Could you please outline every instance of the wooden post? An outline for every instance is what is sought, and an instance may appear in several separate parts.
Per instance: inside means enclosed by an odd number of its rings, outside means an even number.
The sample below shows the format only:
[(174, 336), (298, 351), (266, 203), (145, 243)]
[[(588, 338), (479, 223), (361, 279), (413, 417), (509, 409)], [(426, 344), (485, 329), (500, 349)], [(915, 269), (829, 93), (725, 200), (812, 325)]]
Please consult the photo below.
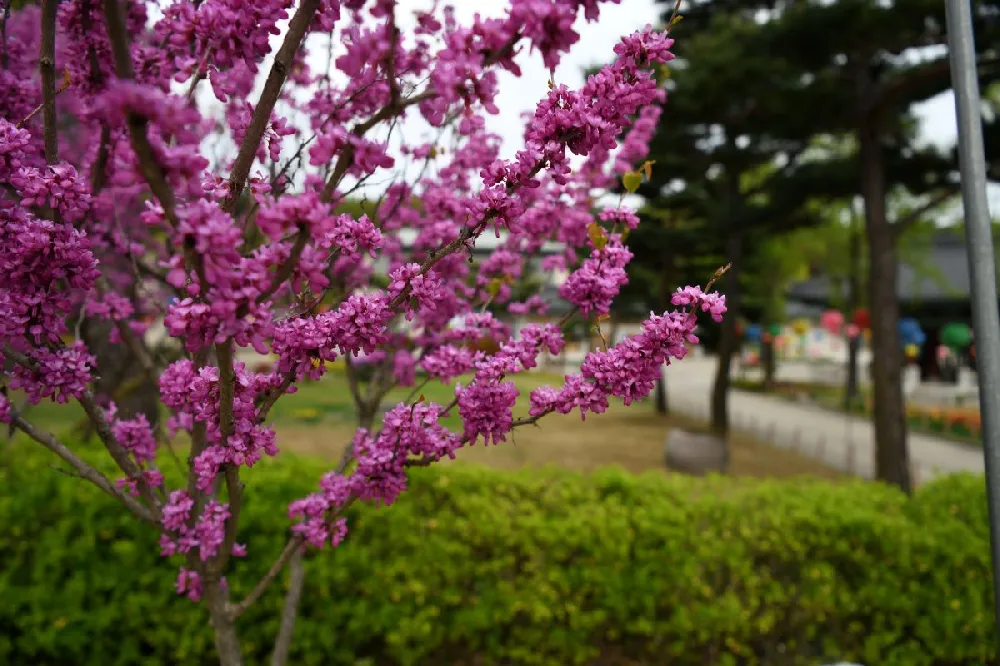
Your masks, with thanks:
[(852, 476), (856, 475), (856, 444), (852, 441), (848, 443), (847, 452), (847, 472)]

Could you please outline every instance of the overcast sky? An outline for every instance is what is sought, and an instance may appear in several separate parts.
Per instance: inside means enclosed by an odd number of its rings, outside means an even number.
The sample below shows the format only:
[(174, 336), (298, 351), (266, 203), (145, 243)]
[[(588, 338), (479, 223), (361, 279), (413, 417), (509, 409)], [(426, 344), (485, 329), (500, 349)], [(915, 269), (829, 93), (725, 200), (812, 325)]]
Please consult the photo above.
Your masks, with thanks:
[[(564, 56), (555, 74), (555, 82), (574, 87), (581, 85), (585, 68), (608, 62), (613, 55), (613, 48), (620, 37), (650, 24), (657, 25), (662, 7), (651, 0), (621, 0), (619, 6), (602, 2), (600, 20), (595, 23), (587, 23), (581, 15), (575, 28), (581, 37), (568, 55)], [(503, 157), (510, 157), (521, 147), (525, 112), (530, 112), (546, 93), (549, 74), (538, 55), (522, 53), (519, 62), (522, 68), (522, 76), (518, 78), (506, 73), (500, 73), (498, 106), (501, 114), (488, 117), (488, 127), (503, 138)], [(957, 135), (953, 95), (949, 92), (920, 105), (916, 110), (921, 122), (921, 141), (947, 148), (954, 145)], [(509, 4), (504, 0), (451, 0), (459, 22), (467, 24), (477, 11), (485, 16), (499, 16)], [(432, 139), (432, 131), (414, 115), (410, 113), (392, 142), (405, 141), (409, 143)], [(427, 9), (432, 0), (398, 0), (397, 20), (404, 33), (413, 25), (413, 9)], [(310, 60), (320, 69), (325, 68), (326, 46), (313, 42)], [(994, 214), (1000, 214), (1000, 187), (991, 185), (990, 199)], [(952, 219), (959, 211), (956, 205), (953, 213), (945, 214)], [(206, 90), (200, 91), (206, 95), (211, 94)]]
[[(622, 0), (618, 6), (608, 3), (602, 4), (600, 21), (587, 24), (581, 16), (576, 28), (582, 37), (557, 70), (556, 81), (575, 87), (583, 82), (582, 70), (587, 67), (607, 62), (619, 37), (651, 24), (656, 25), (663, 5), (656, 5), (653, 0)], [(493, 118), (495, 131), (504, 137), (506, 152), (515, 150), (520, 141), (523, 124), (520, 119), (520, 113), (533, 109), (539, 97), (545, 94), (549, 75), (538, 57), (522, 58), (523, 74), (520, 80), (508, 75), (502, 78), (500, 90), (500, 116)], [(923, 139), (944, 146), (953, 145), (956, 137), (956, 127), (953, 96), (949, 93), (935, 98), (920, 106), (919, 114), (923, 122), (922, 131)], [(463, 0), (455, 3), (458, 20), (470, 19), (477, 10), (484, 15), (500, 15), (508, 4), (499, 0), (480, 1)], [(410, 10), (427, 6), (426, 0), (400, 0), (399, 7)], [(401, 21), (408, 12), (402, 10), (399, 15)]]

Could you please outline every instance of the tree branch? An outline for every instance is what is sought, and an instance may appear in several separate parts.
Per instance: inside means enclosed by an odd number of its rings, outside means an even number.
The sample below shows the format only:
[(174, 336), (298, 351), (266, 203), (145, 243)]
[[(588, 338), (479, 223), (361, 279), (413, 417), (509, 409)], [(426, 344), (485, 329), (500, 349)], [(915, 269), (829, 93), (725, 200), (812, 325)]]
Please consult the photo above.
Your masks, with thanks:
[(229, 181), (229, 193), (223, 204), (223, 209), (231, 214), (234, 210), (246, 184), (247, 178), (252, 167), (258, 148), (295, 56), (305, 36), (309, 26), (320, 5), (320, 0), (303, 0), (290, 21), (286, 35), (276, 55), (260, 98), (252, 116), (232, 169)]
[[(127, 115), (127, 123), (131, 145), (137, 157), (139, 169), (154, 195), (161, 205), (168, 220), (173, 224), (177, 224), (175, 196), (166, 179), (166, 175), (159, 164), (147, 134), (148, 120), (130, 111)], [(117, 75), (120, 79), (129, 80), (133, 79), (134, 75), (126, 28), (118, 0), (103, 0), (105, 19)]]
[(904, 233), (929, 212), (950, 200), (960, 192), (959, 188), (955, 187), (951, 187), (944, 190), (933, 197), (929, 201), (912, 211), (896, 220), (890, 227), (897, 238)]
[(66, 446), (49, 433), (39, 430), (20, 416), (16, 416), (12, 421), (12, 425), (21, 430), (32, 439), (44, 446), (70, 465), (78, 476), (89, 481), (104, 492), (120, 501), (126, 508), (143, 521), (155, 525), (159, 525), (159, 521), (150, 509), (139, 502), (133, 497), (119, 488), (100, 472), (78, 457)]
[[(364, 122), (359, 124), (351, 131), (355, 137), (360, 137), (379, 124), (393, 117), (411, 106), (432, 98), (437, 95), (434, 91), (428, 90), (395, 103), (388, 104)], [(331, 201), (334, 193), (351, 165), (354, 154), (354, 148), (348, 143), (341, 150), (332, 172), (324, 187), (321, 198), (325, 202)]]
[(58, 141), (56, 112), (55, 57), (56, 23), (58, 0), (42, 0), (41, 25), (41, 39), (39, 63), (43, 101), (44, 148), (46, 163), (51, 164), (58, 162)]
[[(121, 471), (130, 479), (137, 483), (142, 496), (148, 503), (154, 516), (158, 519), (159, 515), (159, 503), (149, 486), (143, 478), (139, 467), (131, 458), (129, 454), (115, 438), (111, 431), (110, 426), (103, 412), (97, 404), (93, 394), (89, 389), (85, 389), (77, 399), (93, 425), (96, 433)], [(6, 346), (3, 351), (4, 355), (20, 365), (33, 372), (38, 372), (38, 364), (31, 358)]]
[(303, 556), (304, 546), (300, 546), (294, 553), (289, 564), (289, 588), (287, 592), (280, 622), (280, 626), (271, 661), (271, 666), (285, 666), (287, 661), (293, 635), (299, 603), (303, 588), (305, 574), (303, 564)]
[(140, 469), (121, 444), (117, 441), (103, 412), (97, 404), (92, 392), (88, 389), (77, 399), (93, 425), (95, 431), (114, 461), (129, 479), (137, 483), (141, 495), (150, 507), (157, 519), (159, 518), (159, 502), (152, 490), (143, 477)]
[(239, 617), (258, 600), (284, 567), (301, 548), (304, 543), (304, 537), (296, 533), (289, 540), (284, 549), (268, 571), (249, 594), (238, 604), (231, 605), (229, 610), (231, 615), (234, 619)]
[[(220, 380), (220, 424), (221, 444), (225, 447), (229, 446), (229, 439), (234, 431), (235, 372), (233, 364), (234, 358), (232, 338), (223, 343), (216, 345), (216, 354), (218, 363)], [(217, 572), (221, 572), (231, 556), (237, 533), (242, 502), (243, 486), (239, 476), (239, 467), (227, 463), (224, 475), (227, 491), (230, 515), (226, 522), (224, 542), (216, 560), (213, 564)]]
[(272, 296), (293, 273), (310, 238), (309, 229), (302, 224), (299, 229), (296, 239), (292, 247), (288, 258), (278, 269), (273, 276), (268, 288), (258, 296), (256, 300), (258, 304), (262, 303)]

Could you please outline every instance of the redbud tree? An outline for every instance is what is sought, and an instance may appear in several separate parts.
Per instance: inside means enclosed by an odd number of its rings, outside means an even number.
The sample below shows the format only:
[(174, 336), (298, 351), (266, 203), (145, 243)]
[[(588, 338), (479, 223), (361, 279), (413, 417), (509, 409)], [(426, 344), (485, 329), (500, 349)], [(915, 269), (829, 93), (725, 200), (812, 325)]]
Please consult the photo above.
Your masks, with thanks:
[[(607, 0), (511, 0), (503, 15), (460, 25), (450, 7), (417, 11), (404, 35), (394, 0), (176, 0), (46, 0), (4, 16), (0, 83), (0, 420), (36, 441), (159, 533), (162, 556), (178, 562), (177, 592), (206, 605), (222, 664), (242, 662), (236, 622), (287, 567), (300, 567), (303, 549), (340, 546), (349, 533), (344, 510), (355, 501), (390, 506), (406, 489), (408, 467), (450, 458), (464, 445), (502, 443), (515, 429), (552, 413), (602, 413), (612, 397), (630, 403), (651, 393), (663, 364), (683, 357), (695, 337), (696, 311), (722, 320), (724, 298), (692, 286), (676, 292), (676, 311), (650, 315), (637, 334), (588, 354), (578, 372), (530, 393), (528, 417), (513, 418), (518, 391), (511, 379), (565, 346), (560, 323), (530, 324), (517, 335), (487, 307), (542, 315), (546, 304), (536, 296), (515, 303), (509, 284), (549, 240), (567, 248), (544, 265), (571, 271), (559, 292), (577, 315), (593, 321), (605, 316), (627, 276), (626, 233), (640, 222), (632, 210), (596, 203), (624, 176), (633, 183), (666, 98), (653, 72), (672, 59), (667, 33), (646, 29), (621, 39), (606, 65), (576, 90), (552, 82), (525, 126), (523, 147), (510, 158), (501, 157), (499, 137), (489, 132), (501, 71), (518, 75), (522, 58), (539, 58), (551, 70), (579, 37), (573, 28), (580, 14), (593, 22)], [(316, 492), (287, 506), (289, 537), (281, 553), (247, 553), (238, 526), (246, 476), (261, 458), (278, 454), (280, 442), (267, 418), (272, 406), (301, 382), (319, 380), (335, 359), (345, 359), (360, 425), (341, 463), (317, 481)], [(75, 325), (84, 317), (106, 321), (111, 344), (120, 345), (158, 387), (163, 429), (141, 413), (127, 413), (94, 388), (102, 369)], [(45, 400), (79, 403), (119, 473), (108, 478), (21, 408)], [(245, 598), (231, 599), (225, 577), (232, 557), (273, 557), (273, 566)], [(379, 411), (389, 390), (429, 380), (455, 386), (449, 405), (414, 398)], [(409, 116), (449, 137), (449, 151), (432, 141), (392, 147), (392, 135)], [(157, 462), (175, 440), (189, 446), (184, 483), (170, 488)], [(167, 360), (151, 348), (146, 328), (160, 320), (183, 353)], [(340, 206), (360, 188), (380, 190), (371, 215), (344, 215)], [(479, 236), (504, 231), (503, 242), (478, 268), (469, 265)], [(244, 347), (277, 359), (270, 369), (248, 368), (235, 358)], [(288, 602), (274, 658), (283, 661), (295, 612)], [(212, 156), (208, 137), (227, 140), (234, 149)], [(441, 417), (457, 412), (463, 425), (456, 431), (442, 426)], [(308, 55), (326, 48), (326, 67), (311, 67)], [(416, 176), (396, 168), (399, 159), (422, 165)], [(360, 355), (373, 370), (362, 380), (356, 368)]]

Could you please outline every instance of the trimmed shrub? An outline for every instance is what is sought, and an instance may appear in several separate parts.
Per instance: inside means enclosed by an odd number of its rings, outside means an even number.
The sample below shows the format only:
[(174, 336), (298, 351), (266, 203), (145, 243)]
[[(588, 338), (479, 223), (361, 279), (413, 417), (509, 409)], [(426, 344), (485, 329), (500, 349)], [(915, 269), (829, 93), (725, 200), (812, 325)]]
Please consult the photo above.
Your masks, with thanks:
[[(674, 664), (678, 665), (817, 664), (846, 660), (877, 666), (996, 664), (985, 501), (981, 477), (954, 477), (927, 486), (912, 500), (889, 488), (871, 483), (765, 482), (630, 475), (613, 469), (588, 476), (552, 470), (509, 473), (456, 465), (415, 472), (410, 489), (391, 510), (363, 507), (352, 512), (349, 541), (336, 551), (310, 554), (291, 664)], [(47, 665), (213, 664), (212, 641), (204, 610), (173, 594), (174, 564), (159, 558), (154, 531), (139, 525), (97, 490), (48, 468), (55, 459), (21, 445), (4, 455), (0, 488), (0, 664)], [(312, 461), (285, 457), (250, 474), (243, 533), (251, 557), (236, 563), (230, 582), (235, 600), (242, 597), (277, 555), (287, 534), (286, 502), (311, 490), (324, 467)], [(280, 615), (282, 578), (240, 622), (248, 664), (266, 663)]]

